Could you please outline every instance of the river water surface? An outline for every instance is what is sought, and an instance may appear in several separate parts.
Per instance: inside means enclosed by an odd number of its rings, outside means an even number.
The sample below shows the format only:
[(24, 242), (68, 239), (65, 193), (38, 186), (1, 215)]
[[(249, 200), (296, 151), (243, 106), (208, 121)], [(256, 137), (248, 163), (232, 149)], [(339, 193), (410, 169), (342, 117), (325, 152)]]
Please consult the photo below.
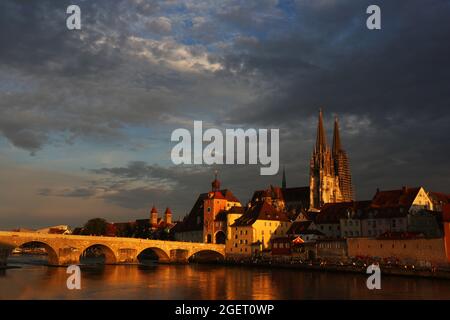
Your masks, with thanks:
[(64, 267), (47, 267), (45, 257), (33, 256), (14, 256), (9, 258), (9, 265), (20, 267), (15, 269), (0, 270), (0, 299), (450, 299), (450, 281), (389, 276), (382, 277), (382, 290), (368, 290), (366, 286), (366, 276), (357, 274), (314, 272), (285, 269), (275, 269), (252, 267), (190, 264), (186, 265), (168, 265), (152, 263), (144, 265), (82, 266), (81, 290), (68, 290), (66, 284), (68, 276)]

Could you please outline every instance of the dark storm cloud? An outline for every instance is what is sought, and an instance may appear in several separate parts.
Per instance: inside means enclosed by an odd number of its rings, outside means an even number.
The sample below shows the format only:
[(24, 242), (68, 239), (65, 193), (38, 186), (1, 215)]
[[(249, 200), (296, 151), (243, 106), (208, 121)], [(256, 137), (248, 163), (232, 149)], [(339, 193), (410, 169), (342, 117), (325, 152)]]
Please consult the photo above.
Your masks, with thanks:
[[(277, 33), (267, 39), (256, 41), (238, 42), (224, 58), (228, 69), (250, 74), (255, 73), (268, 80), (269, 91), (259, 100), (255, 101), (244, 116), (249, 122), (260, 121), (265, 123), (273, 121), (283, 122), (316, 112), (319, 106), (325, 106), (328, 112), (368, 114), (376, 119), (409, 114), (412, 110), (420, 116), (429, 116), (431, 110), (441, 114), (449, 108), (450, 94), (446, 89), (450, 81), (450, 43), (447, 39), (450, 33), (450, 26), (447, 22), (450, 11), (449, 1), (429, 1), (425, 6), (422, 1), (385, 1), (379, 4), (382, 9), (382, 31), (369, 31), (365, 26), (367, 1), (321, 1), (316, 6), (308, 1), (298, 1), (298, 18), (284, 34)], [(242, 122), (241, 112), (235, 121)]]
[[(162, 16), (160, 5), (171, 6), (171, 2), (136, 1), (84, 1), (72, 2), (80, 5), (82, 17), (82, 31), (68, 31), (65, 24), (67, 1), (38, 1), (27, 3), (20, 1), (5, 1), (0, 4), (0, 72), (5, 75), (6, 89), (0, 91), (0, 131), (13, 145), (34, 153), (47, 144), (61, 141), (69, 143), (82, 139), (92, 142), (112, 142), (127, 143), (125, 129), (137, 126), (148, 127), (153, 124), (172, 123), (196, 112), (210, 108), (213, 103), (234, 105), (240, 94), (239, 82), (227, 83), (225, 79), (214, 77), (213, 73), (215, 66), (211, 65), (205, 48), (200, 45), (185, 45), (176, 40), (176, 36), (161, 38), (146, 38), (149, 23), (156, 21), (168, 31), (169, 19)], [(204, 91), (202, 95), (197, 94), (200, 89)]]
[(285, 32), (275, 32), (266, 38), (252, 41), (237, 41), (224, 56), (224, 64), (232, 72), (258, 76), (264, 83), (261, 96), (244, 109), (229, 114), (228, 122), (256, 124), (263, 126), (279, 126), (281, 131), (298, 132), (282, 139), (280, 148), (282, 161), (291, 165), (308, 162), (311, 150), (310, 138), (314, 136), (314, 128), (301, 125), (317, 115), (318, 107), (323, 107), (330, 122), (333, 114), (339, 115), (343, 121), (357, 120), (343, 128), (344, 144), (350, 155), (358, 196), (370, 197), (375, 187), (397, 188), (402, 184), (424, 185), (430, 188), (448, 191), (450, 172), (446, 159), (450, 156), (448, 139), (444, 138), (450, 122), (449, 110), (450, 106), (450, 46), (449, 1), (383, 1), (378, 3), (382, 11), (382, 31), (370, 31), (365, 28), (366, 17), (365, 10), (370, 3), (366, 1), (297, 1), (296, 13), (298, 17), (287, 28), (279, 27)]

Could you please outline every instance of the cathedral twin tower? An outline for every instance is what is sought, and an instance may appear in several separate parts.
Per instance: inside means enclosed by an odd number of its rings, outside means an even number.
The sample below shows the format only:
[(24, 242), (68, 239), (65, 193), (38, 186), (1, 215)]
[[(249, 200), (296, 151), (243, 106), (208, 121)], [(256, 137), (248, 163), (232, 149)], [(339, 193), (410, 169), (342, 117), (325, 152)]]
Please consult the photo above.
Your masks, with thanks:
[(316, 209), (322, 207), (325, 203), (342, 202), (352, 201), (354, 197), (348, 158), (346, 153), (342, 147), (339, 131), (339, 126), (337, 118), (335, 119), (334, 126), (333, 142), (331, 151), (327, 144), (323, 122), (322, 112), (320, 110), (316, 141), (310, 164), (310, 207)]

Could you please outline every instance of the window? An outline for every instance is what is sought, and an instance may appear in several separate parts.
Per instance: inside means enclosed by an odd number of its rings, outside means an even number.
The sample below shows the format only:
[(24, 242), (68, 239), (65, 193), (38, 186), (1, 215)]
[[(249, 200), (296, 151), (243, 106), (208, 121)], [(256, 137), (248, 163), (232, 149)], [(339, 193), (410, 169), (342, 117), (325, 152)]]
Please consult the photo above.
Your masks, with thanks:
[(207, 209), (207, 212), (211, 212), (211, 208), (209, 206)]

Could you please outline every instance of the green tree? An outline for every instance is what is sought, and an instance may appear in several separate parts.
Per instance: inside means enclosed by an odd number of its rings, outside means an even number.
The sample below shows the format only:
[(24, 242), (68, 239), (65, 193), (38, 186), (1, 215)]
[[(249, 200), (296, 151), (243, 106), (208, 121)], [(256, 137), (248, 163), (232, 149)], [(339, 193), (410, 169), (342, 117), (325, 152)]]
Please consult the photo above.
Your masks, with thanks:
[(105, 235), (107, 230), (107, 224), (108, 224), (106, 220), (101, 218), (93, 218), (95, 219), (91, 219), (84, 225), (83, 232), (84, 235), (97, 235), (95, 236)]

